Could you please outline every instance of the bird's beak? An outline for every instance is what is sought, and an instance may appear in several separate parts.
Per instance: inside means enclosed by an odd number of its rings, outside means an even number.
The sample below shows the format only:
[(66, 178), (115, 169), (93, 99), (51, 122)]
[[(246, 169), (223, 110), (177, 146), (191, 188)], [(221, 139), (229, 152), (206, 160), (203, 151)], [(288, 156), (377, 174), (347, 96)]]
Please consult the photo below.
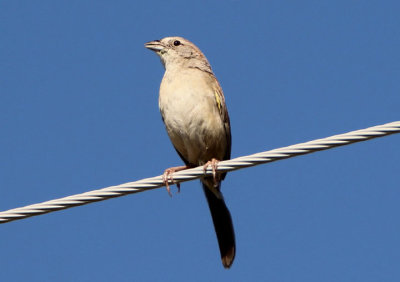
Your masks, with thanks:
[(158, 40), (153, 40), (155, 41), (152, 41), (145, 43), (145, 48), (146, 48), (153, 51), (157, 53), (164, 49), (164, 47), (162, 43)]

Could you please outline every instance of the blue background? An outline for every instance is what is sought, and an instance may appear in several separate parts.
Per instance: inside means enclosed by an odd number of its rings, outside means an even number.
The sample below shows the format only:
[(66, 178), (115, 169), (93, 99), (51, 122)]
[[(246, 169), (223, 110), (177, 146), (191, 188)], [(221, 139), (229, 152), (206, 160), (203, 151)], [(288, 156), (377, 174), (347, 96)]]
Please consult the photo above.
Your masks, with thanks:
[[(180, 35), (194, 42), (206, 55), (223, 87), (231, 119), (233, 140), (232, 156), (236, 157), (359, 129), (400, 119), (400, 5), (397, 1), (120, 1), (13, 1), (0, 2), (0, 211), (158, 175), (166, 168), (182, 164), (170, 143), (158, 112), (158, 89), (164, 70), (156, 55), (144, 48), (145, 42), (167, 36)], [(198, 181), (183, 184), (181, 193), (170, 198), (163, 188), (0, 225), (0, 281), (400, 281), (399, 134), (383, 138), (229, 173), (222, 188), (233, 217), (237, 240), (237, 257), (231, 270), (223, 270), (209, 212)]]

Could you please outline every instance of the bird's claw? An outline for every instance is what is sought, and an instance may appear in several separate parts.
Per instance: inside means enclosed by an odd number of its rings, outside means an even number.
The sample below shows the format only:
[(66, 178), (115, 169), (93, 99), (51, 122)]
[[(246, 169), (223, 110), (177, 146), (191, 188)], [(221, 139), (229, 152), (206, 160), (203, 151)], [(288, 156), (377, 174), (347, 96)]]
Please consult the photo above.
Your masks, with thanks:
[[(173, 173), (189, 168), (186, 166), (181, 166), (179, 167), (172, 167), (165, 170), (162, 176), (162, 179), (166, 187), (168, 193), (172, 198), (172, 195), (170, 187), (170, 183), (174, 184)], [(180, 183), (176, 183), (176, 184), (178, 191), (176, 192), (180, 193)]]
[(169, 181), (170, 179), (172, 183), (173, 182), (172, 173), (170, 170), (171, 169), (166, 169), (163, 174), (162, 179), (166, 187), (166, 189), (170, 197), (172, 197), (171, 189), (170, 188)]
[(205, 174), (209, 165), (212, 169), (212, 173), (214, 182), (214, 186), (218, 186), (219, 180), (217, 176), (217, 171), (219, 160), (212, 158), (210, 162), (209, 160), (203, 167), (204, 171)]

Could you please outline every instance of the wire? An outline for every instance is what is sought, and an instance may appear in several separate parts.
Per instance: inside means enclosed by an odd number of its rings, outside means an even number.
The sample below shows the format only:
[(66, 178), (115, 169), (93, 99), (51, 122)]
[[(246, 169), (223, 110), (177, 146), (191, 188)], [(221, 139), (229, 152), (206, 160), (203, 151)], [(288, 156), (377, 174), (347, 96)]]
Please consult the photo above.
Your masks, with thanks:
[[(219, 161), (217, 171), (230, 171), (288, 158), (358, 142), (389, 135), (400, 132), (400, 121), (393, 122), (347, 133), (297, 144), (251, 155), (220, 162)], [(29, 217), (91, 203), (157, 188), (165, 186), (162, 176), (158, 176), (137, 181), (114, 186), (57, 199), (0, 212), (0, 223), (4, 223)], [(205, 175), (212, 175), (212, 170), (209, 166), (205, 173), (202, 165), (196, 168), (184, 170), (173, 174), (173, 180), (169, 180), (169, 184), (175, 184), (199, 178)]]

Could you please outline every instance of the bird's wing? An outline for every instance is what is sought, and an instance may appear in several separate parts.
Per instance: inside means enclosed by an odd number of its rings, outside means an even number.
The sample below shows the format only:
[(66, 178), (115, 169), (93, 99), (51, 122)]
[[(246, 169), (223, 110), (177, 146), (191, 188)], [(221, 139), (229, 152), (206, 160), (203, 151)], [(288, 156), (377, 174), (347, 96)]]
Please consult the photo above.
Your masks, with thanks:
[(224, 156), (224, 160), (226, 160), (230, 159), (231, 151), (231, 141), (232, 143), (231, 136), (230, 121), (228, 112), (225, 101), (224, 95), (221, 87), (217, 81), (217, 84), (214, 91), (216, 104), (218, 108), (221, 119), (222, 120), (224, 125), (226, 138), (227, 142), (227, 146), (226, 151)]

